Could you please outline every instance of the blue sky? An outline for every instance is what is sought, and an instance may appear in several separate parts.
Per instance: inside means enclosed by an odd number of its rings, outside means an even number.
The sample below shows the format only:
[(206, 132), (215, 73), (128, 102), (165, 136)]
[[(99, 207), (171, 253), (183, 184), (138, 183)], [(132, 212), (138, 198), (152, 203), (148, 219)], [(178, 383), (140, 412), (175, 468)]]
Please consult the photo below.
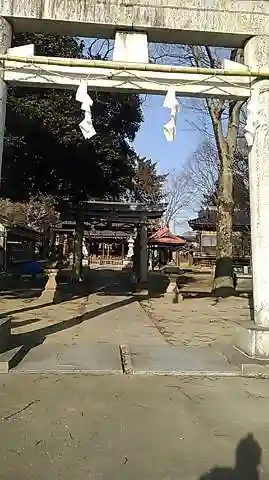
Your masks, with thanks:
[(165, 172), (170, 171), (174, 169), (179, 170), (186, 160), (196, 149), (201, 141), (201, 136), (188, 122), (195, 119), (195, 114), (188, 108), (179, 99), (180, 105), (180, 111), (177, 117), (177, 130), (176, 139), (172, 142), (167, 142), (162, 131), (162, 127), (169, 119), (169, 114), (168, 110), (162, 106), (164, 98), (163, 96), (151, 95), (147, 97), (143, 106), (144, 122), (139, 131), (134, 142), (134, 146), (137, 153), (142, 156), (150, 158), (158, 164), (160, 171)]
[[(180, 104), (180, 111), (177, 116), (177, 126), (176, 137), (173, 142), (167, 142), (161, 128), (169, 119), (169, 114), (168, 110), (162, 106), (164, 97), (160, 95), (148, 95), (143, 106), (144, 122), (136, 136), (134, 143), (135, 150), (140, 156), (144, 156), (157, 163), (158, 171), (166, 173), (173, 170), (180, 171), (183, 165), (199, 146), (199, 145), (205, 138), (191, 122), (199, 122), (200, 116), (190, 108), (190, 100), (177, 98)], [(188, 230), (188, 219), (196, 215), (195, 210), (187, 208), (180, 212), (175, 224), (170, 227), (178, 234), (182, 234)]]

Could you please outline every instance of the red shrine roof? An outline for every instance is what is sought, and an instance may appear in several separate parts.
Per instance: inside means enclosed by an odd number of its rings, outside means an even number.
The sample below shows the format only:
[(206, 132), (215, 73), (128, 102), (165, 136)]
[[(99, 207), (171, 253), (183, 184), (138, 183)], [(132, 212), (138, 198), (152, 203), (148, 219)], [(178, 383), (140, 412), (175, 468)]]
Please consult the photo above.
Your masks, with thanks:
[(186, 244), (186, 241), (182, 238), (170, 232), (168, 228), (164, 227), (159, 229), (149, 237), (149, 243), (155, 244), (170, 245), (182, 245)]

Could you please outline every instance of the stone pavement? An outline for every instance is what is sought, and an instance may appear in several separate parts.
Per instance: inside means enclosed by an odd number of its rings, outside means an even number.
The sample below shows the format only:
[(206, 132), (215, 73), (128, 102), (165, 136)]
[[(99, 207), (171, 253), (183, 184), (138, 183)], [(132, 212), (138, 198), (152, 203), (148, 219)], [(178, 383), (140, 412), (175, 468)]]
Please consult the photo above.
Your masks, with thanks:
[(119, 348), (120, 344), (129, 343), (152, 345), (165, 345), (165, 341), (142, 308), (134, 295), (128, 292), (128, 288), (123, 288), (121, 272), (112, 277), (106, 273), (97, 272), (95, 282), (94, 292), (59, 303), (43, 303), (38, 299), (16, 303), (13, 299), (5, 298), (5, 309), (11, 311), (13, 341), (14, 345), (29, 345), (33, 346), (17, 367), (17, 371), (38, 372), (68, 372), (77, 370), (95, 373), (122, 373), (121, 357)]
[(120, 351), (119, 345), (92, 343), (94, 344), (72, 344), (50, 343), (46, 342), (41, 345), (32, 348), (22, 359), (13, 371), (16, 373), (58, 373), (65, 374), (78, 372), (96, 375), (112, 375), (123, 374)]
[(119, 374), (142, 375), (198, 376), (217, 377), (241, 375), (241, 364), (231, 364), (226, 356), (220, 352), (216, 352), (207, 347), (190, 347), (165, 345), (136, 345), (132, 344), (116, 345), (110, 343), (66, 344), (46, 342), (32, 348), (19, 363), (13, 373), (73, 373), (78, 372), (96, 375), (115, 375)]
[(224, 352), (217, 352), (205, 346), (194, 347), (190, 346), (152, 345), (153, 346), (143, 345), (129, 345), (130, 354), (133, 374), (142, 375), (159, 375), (192, 376), (215, 376), (239, 376), (241, 373), (240, 365), (235, 364), (231, 365), (228, 358), (227, 359)]
[(81, 298), (76, 298), (67, 302), (63, 302), (46, 306), (38, 305), (29, 305), (29, 309), (17, 313), (12, 316), (13, 333), (17, 341), (22, 341), (26, 338), (45, 339), (45, 343), (59, 343), (64, 344), (69, 343), (73, 344), (104, 343), (118, 344), (128, 342), (151, 344), (162, 344), (166, 342), (142, 308), (134, 295), (115, 291), (111, 288), (109, 292), (100, 291)]
[[(207, 480), (230, 480), (238, 443), (250, 433), (254, 435), (257, 444), (250, 438), (241, 445), (238, 468), (234, 473), (233, 480), (263, 480), (269, 477), (269, 419), (268, 415), (269, 385), (267, 380), (254, 379), (182, 379), (163, 377), (112, 376), (100, 377), (84, 375), (12, 375), (0, 377), (0, 408), (1, 436), (3, 440), (0, 444), (1, 468), (1, 480), (12, 480), (19, 478), (23, 480), (112, 480), (149, 480), (198, 480), (212, 468), (218, 467), (214, 474), (202, 477)], [(259, 460), (259, 447), (262, 451), (261, 468), (257, 465)]]
[(166, 298), (160, 298), (139, 302), (137, 297), (129, 291), (127, 276), (123, 272), (103, 271), (95, 273), (94, 289), (87, 294), (75, 295), (67, 300), (56, 304), (42, 302), (39, 298), (32, 300), (26, 299), (17, 301), (5, 295), (3, 305), (12, 317), (13, 345), (32, 346), (16, 368), (16, 372), (72, 372), (77, 371), (100, 374), (111, 374), (126, 373), (122, 360), (121, 345), (127, 345), (129, 352), (128, 360), (132, 374), (215, 375), (240, 375), (240, 365), (231, 366), (223, 345), (233, 346), (231, 332), (235, 330), (236, 318), (246, 314), (246, 299), (233, 299), (216, 303), (211, 297), (186, 299), (177, 305)]

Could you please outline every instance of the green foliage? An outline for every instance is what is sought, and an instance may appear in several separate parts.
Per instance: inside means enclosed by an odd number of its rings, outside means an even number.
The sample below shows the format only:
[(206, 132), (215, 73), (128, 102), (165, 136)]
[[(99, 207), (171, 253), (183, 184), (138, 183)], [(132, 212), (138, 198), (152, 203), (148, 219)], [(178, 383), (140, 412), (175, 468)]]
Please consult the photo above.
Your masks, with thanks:
[[(132, 188), (132, 179), (135, 174), (134, 153), (128, 142), (133, 141), (143, 119), (140, 101), (138, 95), (98, 92), (91, 92), (94, 101), (93, 110), (93, 120), (97, 135), (89, 141), (84, 139), (79, 128), (79, 124), (83, 117), (83, 113), (80, 109), (80, 104), (76, 102), (74, 91), (52, 89), (26, 88), (9, 88), (2, 181), (2, 196), (7, 196), (15, 200), (25, 200), (39, 192), (59, 197), (67, 196), (76, 200), (90, 198), (119, 199), (127, 190)], [(84, 55), (84, 44), (73, 38), (39, 34), (18, 34), (15, 39), (15, 46), (34, 42), (37, 55), (43, 55), (80, 58)]]
[(168, 175), (158, 174), (156, 168), (156, 163), (154, 163), (149, 159), (142, 157), (136, 157), (137, 164), (134, 179), (133, 194), (134, 200), (152, 205), (160, 203), (163, 199), (164, 194), (163, 191), (164, 183)]

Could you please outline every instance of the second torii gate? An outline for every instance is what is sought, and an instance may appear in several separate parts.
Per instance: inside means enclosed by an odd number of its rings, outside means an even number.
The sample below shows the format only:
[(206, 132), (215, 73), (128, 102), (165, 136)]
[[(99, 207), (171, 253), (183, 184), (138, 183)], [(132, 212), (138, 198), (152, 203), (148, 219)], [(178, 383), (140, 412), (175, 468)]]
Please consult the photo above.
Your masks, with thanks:
[[(1, 68), (0, 91), (0, 155), (2, 156), (4, 132), (7, 83), (46, 87), (75, 88), (83, 78), (87, 80), (89, 88), (110, 90), (161, 93), (166, 92), (169, 85), (173, 85), (178, 95), (203, 97), (208, 96), (245, 99), (251, 96), (256, 99), (255, 133), (249, 155), (251, 219), (252, 245), (253, 283), (255, 327), (242, 330), (238, 344), (241, 349), (251, 356), (269, 358), (269, 352), (269, 153), (269, 34), (268, 5), (264, 2), (245, 2), (245, 4), (256, 4), (255, 9), (245, 12), (238, 10), (235, 19), (247, 19), (246, 25), (240, 26), (241, 30), (230, 32), (215, 21), (217, 15), (226, 16), (232, 12), (218, 11), (208, 14), (208, 27), (200, 27), (206, 43), (215, 38), (218, 45), (244, 46), (245, 68), (231, 63), (224, 69), (194, 69), (179, 67), (121, 62), (100, 62), (81, 60), (36, 57), (28, 50), (24, 59), (18, 51), (9, 50), (11, 43), (12, 27), (10, 21), (23, 32), (23, 23), (28, 25), (36, 22), (44, 26), (49, 10), (49, 0), (45, 0), (48, 10), (44, 9), (41, 18), (38, 10), (26, 12), (25, 3), (13, 0), (13, 11), (5, 10), (7, 2), (0, 9), (0, 54)], [(67, 14), (62, 5), (57, 6), (57, 1), (53, 7), (53, 14), (50, 20), (51, 31), (63, 31), (63, 24), (75, 27), (71, 33), (80, 34), (82, 24), (76, 11)], [(150, 33), (156, 41), (159, 34), (160, 41), (167, 33), (165, 25), (152, 25), (148, 19)], [(195, 38), (190, 33), (189, 42), (202, 44), (202, 34), (199, 42), (199, 25), (194, 21)], [(178, 40), (180, 36), (174, 23), (171, 28), (171, 39)], [(200, 20), (206, 11), (201, 11)], [(257, 6), (263, 4), (264, 11)], [(198, 12), (196, 4), (192, 10)], [(147, 20), (143, 29), (147, 31)], [(67, 26), (63, 33), (69, 33)], [(254, 19), (259, 19), (259, 23), (255, 24)], [(182, 31), (190, 31), (182, 26)], [(177, 18), (180, 25), (180, 19), (177, 11)], [(169, 11), (176, 7), (169, 6)], [(61, 15), (69, 18), (60, 19)], [(57, 18), (57, 7), (60, 12)], [(158, 6), (159, 10), (166, 6)], [(123, 8), (119, 3), (117, 8)], [(250, 27), (252, 20), (254, 27)], [(107, 20), (105, 17), (104, 28)]]

